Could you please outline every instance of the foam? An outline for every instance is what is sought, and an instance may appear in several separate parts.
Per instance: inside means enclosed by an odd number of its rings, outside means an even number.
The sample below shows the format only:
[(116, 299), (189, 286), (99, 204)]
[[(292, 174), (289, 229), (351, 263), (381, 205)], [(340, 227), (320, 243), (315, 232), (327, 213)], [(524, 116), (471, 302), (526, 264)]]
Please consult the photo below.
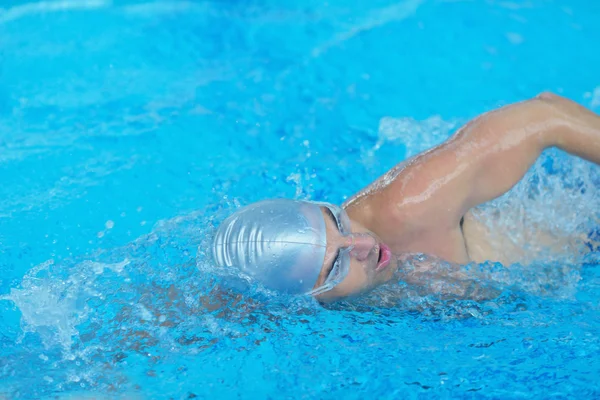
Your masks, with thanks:
[(378, 134), (379, 138), (373, 150), (377, 150), (386, 143), (401, 144), (406, 147), (406, 157), (408, 158), (433, 147), (441, 143), (449, 137), (453, 129), (457, 127), (459, 121), (444, 121), (440, 115), (435, 115), (421, 121), (418, 121), (411, 117), (403, 117), (399, 118), (385, 117), (380, 120), (379, 125)]

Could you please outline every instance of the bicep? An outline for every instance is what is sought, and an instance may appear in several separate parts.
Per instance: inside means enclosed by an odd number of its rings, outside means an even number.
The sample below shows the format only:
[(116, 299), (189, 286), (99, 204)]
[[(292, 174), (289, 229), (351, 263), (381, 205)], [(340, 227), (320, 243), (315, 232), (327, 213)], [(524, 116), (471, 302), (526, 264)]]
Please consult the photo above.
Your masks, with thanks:
[(447, 224), (451, 227), (457, 226), (461, 218), (469, 209), (503, 194), (516, 184), (525, 174), (549, 142), (547, 138), (553, 124), (551, 109), (542, 101), (534, 99), (529, 101), (508, 106), (485, 114), (473, 120), (464, 126), (446, 142), (416, 157), (412, 161), (389, 189), (396, 191), (399, 198), (397, 211), (405, 210), (413, 214), (415, 210), (421, 210), (422, 221), (426, 223)]

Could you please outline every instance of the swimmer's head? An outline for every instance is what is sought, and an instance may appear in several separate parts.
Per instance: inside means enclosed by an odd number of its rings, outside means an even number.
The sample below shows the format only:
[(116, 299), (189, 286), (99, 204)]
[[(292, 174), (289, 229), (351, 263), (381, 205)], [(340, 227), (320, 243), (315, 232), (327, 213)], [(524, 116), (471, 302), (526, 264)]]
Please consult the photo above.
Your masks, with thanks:
[(222, 267), (237, 267), (244, 273), (271, 289), (291, 294), (304, 294), (313, 295), (324, 301), (337, 299), (366, 291), (390, 279), (396, 265), (390, 265), (391, 255), (389, 249), (372, 233), (356, 222), (351, 221), (344, 210), (332, 204), (304, 201), (278, 199), (258, 202), (238, 210), (221, 224), (214, 239), (213, 254), (216, 263)]

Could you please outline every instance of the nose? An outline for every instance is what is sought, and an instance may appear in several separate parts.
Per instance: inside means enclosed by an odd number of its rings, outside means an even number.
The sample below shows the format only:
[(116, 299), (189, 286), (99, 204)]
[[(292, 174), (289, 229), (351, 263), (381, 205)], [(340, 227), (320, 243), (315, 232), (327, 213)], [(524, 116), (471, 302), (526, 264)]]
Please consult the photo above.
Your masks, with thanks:
[(377, 241), (373, 236), (366, 234), (353, 234), (353, 241), (354, 245), (350, 253), (351, 255), (359, 261), (363, 261), (367, 259), (373, 249), (377, 247)]

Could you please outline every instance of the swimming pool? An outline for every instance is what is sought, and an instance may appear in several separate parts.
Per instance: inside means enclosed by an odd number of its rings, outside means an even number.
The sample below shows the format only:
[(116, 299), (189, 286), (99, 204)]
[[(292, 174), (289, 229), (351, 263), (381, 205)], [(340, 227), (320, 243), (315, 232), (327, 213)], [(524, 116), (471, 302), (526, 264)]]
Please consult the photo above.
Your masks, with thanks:
[[(443, 301), (432, 296), (322, 308), (305, 299), (274, 298), (252, 287), (246, 295), (225, 285), (227, 279), (213, 271), (205, 251), (214, 225), (235, 207), (268, 197), (307, 198), (339, 202), (406, 157), (443, 140), (461, 123), (488, 109), (551, 90), (600, 111), (600, 6), (590, 1), (370, 1), (131, 2), (84, 0), (29, 3), (9, 1), (0, 12), (0, 266), (0, 397), (15, 398), (208, 398), (591, 398), (599, 396), (600, 274), (597, 249), (573, 260), (550, 260), (532, 267), (483, 266), (490, 280), (503, 284), (500, 298), (483, 303)], [(600, 174), (597, 167), (550, 152), (512, 193), (488, 206), (504, 211), (500, 224), (514, 224), (516, 232), (533, 224), (547, 224), (557, 230), (578, 235), (592, 233), (600, 219)], [(525, 216), (520, 212), (526, 205), (537, 210)]]

